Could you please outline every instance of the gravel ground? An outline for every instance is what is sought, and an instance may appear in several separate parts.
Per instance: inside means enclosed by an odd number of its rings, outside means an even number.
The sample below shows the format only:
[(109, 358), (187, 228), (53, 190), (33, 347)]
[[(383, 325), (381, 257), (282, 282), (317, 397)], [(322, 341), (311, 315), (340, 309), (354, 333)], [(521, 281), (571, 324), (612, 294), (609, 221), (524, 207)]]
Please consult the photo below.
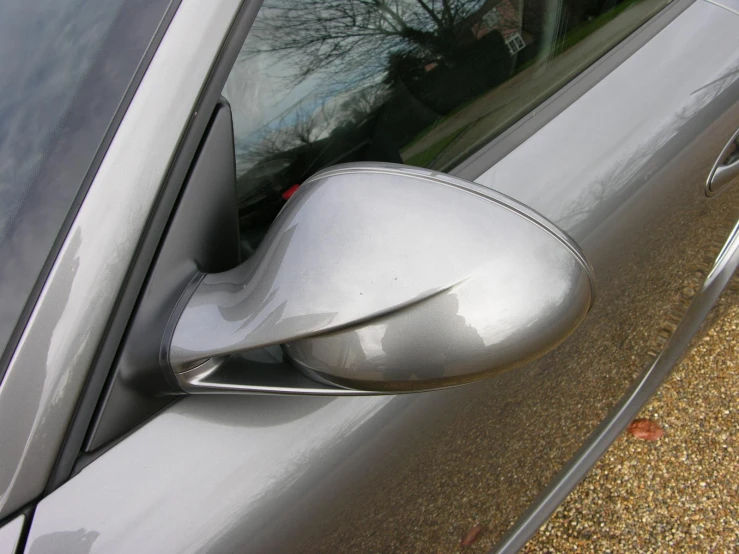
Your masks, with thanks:
[(734, 289), (722, 298), (709, 323), (682, 362), (638, 417), (652, 419), (660, 424), (666, 432), (662, 438), (654, 442), (639, 440), (625, 433), (616, 441), (587, 477), (522, 551), (528, 553), (551, 552), (609, 552), (613, 553), (690, 552), (739, 552), (739, 295)]

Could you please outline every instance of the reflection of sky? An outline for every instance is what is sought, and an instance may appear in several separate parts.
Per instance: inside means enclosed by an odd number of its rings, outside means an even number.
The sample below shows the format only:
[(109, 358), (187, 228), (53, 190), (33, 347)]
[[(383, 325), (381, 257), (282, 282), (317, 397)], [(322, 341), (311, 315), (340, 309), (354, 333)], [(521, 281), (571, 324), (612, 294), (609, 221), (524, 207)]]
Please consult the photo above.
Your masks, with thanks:
[[(314, 114), (323, 106), (330, 108), (324, 116), (329, 119), (318, 138), (323, 138), (342, 121), (336, 108), (358, 90), (369, 85), (378, 84), (384, 76), (384, 69), (375, 75), (361, 79), (367, 68), (358, 69), (354, 77), (351, 72), (342, 74), (341, 84), (331, 68), (312, 74), (301, 80), (296, 78), (302, 69), (298, 66), (298, 56), (291, 57), (291, 52), (265, 52), (257, 33), (252, 32), (248, 37), (230, 74), (222, 93), (231, 104), (237, 153), (237, 172), (242, 174), (253, 162), (243, 156), (269, 133), (292, 124), (301, 116)], [(262, 9), (257, 21), (270, 11), (267, 7)], [(398, 7), (402, 9), (403, 0)]]
[[(317, 100), (311, 101), (323, 81), (320, 75), (312, 76), (297, 85), (290, 85), (290, 79), (294, 74), (294, 70), (287, 60), (271, 53), (263, 53), (241, 58), (236, 63), (230, 74), (223, 92), (231, 104), (234, 122), (234, 131), (237, 138), (243, 140), (273, 122), (284, 122), (286, 117), (300, 104), (309, 103), (313, 109)], [(248, 41), (244, 48), (249, 48)]]
[[(467, 325), (476, 330), (486, 347), (495, 344), (502, 344), (506, 339), (526, 326), (534, 324), (545, 311), (542, 306), (558, 306), (567, 300), (567, 294), (571, 292), (571, 283), (565, 279), (548, 278), (541, 283), (540, 267), (558, 267), (562, 262), (555, 253), (543, 251), (534, 256), (527, 256), (519, 252), (515, 260), (506, 263), (496, 262), (480, 268), (480, 274), (484, 276), (486, 271), (496, 278), (480, 278), (461, 284), (456, 290), (459, 307), (458, 313), (463, 316)], [(502, 289), (506, 291), (505, 295), (500, 294)], [(536, 294), (532, 294), (532, 289), (536, 290)], [(541, 258), (548, 258), (546, 262)]]
[(324, 79), (317, 75), (312, 76), (296, 85), (291, 83), (291, 77), (295, 72), (287, 61), (272, 53), (262, 53), (242, 57), (237, 61), (230, 74), (223, 91), (232, 108), (237, 164), (237, 174), (243, 174), (254, 162), (243, 156), (268, 134), (284, 126), (295, 122), (301, 109), (313, 113), (322, 102), (318, 92)]
[[(323, 138), (342, 121), (337, 107), (352, 95), (356, 88), (341, 87), (332, 82), (330, 75), (316, 73), (299, 82), (295, 82), (296, 69), (287, 56), (272, 53), (249, 54), (239, 57), (228, 78), (223, 94), (231, 104), (237, 153), (237, 174), (243, 173), (254, 162), (244, 158), (244, 154), (268, 134), (278, 129), (295, 123), (300, 116), (316, 114), (322, 106), (329, 108), (323, 113), (328, 119), (322, 127), (322, 133), (315, 138)], [(362, 83), (360, 87), (379, 82), (381, 75), (369, 82)], [(247, 41), (241, 51), (252, 50), (253, 46)]]
[[(4, 349), (78, 190), (148, 41), (165, 6), (163, 0), (152, 0), (137, 12), (120, 10), (126, 0), (1, 0), (0, 5), (0, 232), (0, 256), (3, 266), (0, 284), (0, 350)], [(145, 14), (149, 23), (137, 25), (138, 34), (125, 33), (126, 48), (120, 47), (124, 40), (123, 32), (111, 33), (114, 23), (117, 31), (141, 14)]]
[(112, 23), (116, 17), (123, 0), (92, 2), (84, 0), (4, 0), (0, 20), (0, 57), (2, 64), (0, 75), (0, 195), (0, 242), (4, 238), (9, 225), (21, 209), (28, 187), (46, 156), (64, 118)]

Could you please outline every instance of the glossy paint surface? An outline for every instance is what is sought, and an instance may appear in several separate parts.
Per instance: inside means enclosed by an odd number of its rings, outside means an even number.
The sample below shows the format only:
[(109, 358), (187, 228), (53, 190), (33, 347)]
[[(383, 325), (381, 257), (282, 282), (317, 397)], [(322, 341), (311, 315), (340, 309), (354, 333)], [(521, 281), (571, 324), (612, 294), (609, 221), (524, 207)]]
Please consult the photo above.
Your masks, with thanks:
[(598, 275), (599, 299), (583, 325), (565, 343), (535, 363), (468, 386), (416, 395), (354, 398), (262, 397), (189, 397), (177, 403), (115, 446), (39, 504), (28, 542), (29, 551), (55, 534), (81, 529), (98, 534), (85, 551), (285, 552), (413, 551), (420, 539), (450, 551), (468, 529), (470, 517), (484, 520), (489, 531), (482, 540), (492, 544), (510, 527), (663, 349), (665, 341), (686, 312), (737, 218), (739, 199), (736, 182), (715, 198), (705, 198), (705, 181), (718, 156), (739, 125), (739, 18), (719, 7), (698, 0), (639, 51), (477, 181), (531, 206), (570, 234), (581, 246)]
[(252, 259), (232, 270), (203, 277), (176, 322), (168, 357), (175, 373), (211, 358), (275, 344), (284, 344), (288, 357), (302, 369), (317, 373), (323, 380), (362, 390), (422, 390), (477, 380), (534, 359), (563, 341), (584, 318), (594, 300), (595, 278), (578, 247), (542, 217), (514, 201), (485, 188), (438, 172), (393, 164), (355, 163), (331, 167), (305, 182), (282, 211)]
[(0, 554), (15, 554), (16, 550), (23, 528), (26, 516), (22, 515), (17, 517), (0, 527)]
[(213, 3), (209, 13), (185, 2), (172, 21), (176, 33), (188, 38), (180, 43), (162, 42), (137, 92), (62, 248), (0, 386), (0, 516), (10, 513), (42, 492), (65, 435), (80, 393), (157, 192), (169, 165), (170, 157), (190, 116), (192, 107), (218, 47), (210, 38), (209, 33), (221, 33), (228, 28), (238, 6), (238, 1)]
[(597, 460), (636, 417), (643, 406), (653, 395), (678, 362), (692, 339), (724, 290), (729, 284), (739, 266), (739, 221), (729, 236), (704, 282), (679, 323), (652, 365), (622, 398), (607, 419), (601, 423), (586, 444), (516, 523), (509, 533), (497, 544), (491, 554), (517, 552), (547, 520), (572, 490), (584, 477)]

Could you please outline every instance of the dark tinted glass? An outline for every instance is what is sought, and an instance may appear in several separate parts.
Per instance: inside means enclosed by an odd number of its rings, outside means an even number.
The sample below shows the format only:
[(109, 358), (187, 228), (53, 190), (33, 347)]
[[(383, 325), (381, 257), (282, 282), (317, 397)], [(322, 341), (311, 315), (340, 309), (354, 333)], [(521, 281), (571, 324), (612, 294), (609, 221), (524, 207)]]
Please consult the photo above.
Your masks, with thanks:
[(0, 0), (0, 171), (0, 349), (6, 362), (9, 351), (6, 347), (37, 282), (67, 216), (124, 98), (126, 92), (171, 0)]
[(234, 115), (242, 236), (246, 251), (252, 250), (295, 186), (323, 167), (343, 162), (369, 160), (403, 163), (447, 171), (541, 102), (667, 4), (667, 0), (266, 0), (225, 87), (224, 95), (230, 100)]

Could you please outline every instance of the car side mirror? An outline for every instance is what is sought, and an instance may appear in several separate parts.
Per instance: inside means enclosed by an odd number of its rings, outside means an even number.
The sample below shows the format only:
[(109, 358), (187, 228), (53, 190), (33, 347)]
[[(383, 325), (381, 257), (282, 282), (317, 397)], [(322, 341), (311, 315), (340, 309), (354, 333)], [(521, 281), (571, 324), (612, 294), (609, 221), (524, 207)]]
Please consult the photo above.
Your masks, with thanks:
[[(236, 371), (228, 363), (230, 356), (280, 344), (288, 363), (323, 390), (358, 394), (420, 391), (466, 383), (505, 371), (537, 358), (561, 343), (584, 319), (594, 300), (595, 282), (592, 270), (578, 246), (545, 218), (508, 197), (481, 186), (431, 170), (382, 163), (354, 163), (327, 168), (306, 181), (283, 208), (256, 253), (242, 265), (223, 273), (198, 275), (184, 293), (170, 319), (161, 349), (163, 363), (182, 389), (188, 392), (264, 392), (252, 384), (248, 366)], [(260, 374), (261, 383), (270, 385), (270, 371)], [(278, 382), (267, 390), (280, 393)]]

